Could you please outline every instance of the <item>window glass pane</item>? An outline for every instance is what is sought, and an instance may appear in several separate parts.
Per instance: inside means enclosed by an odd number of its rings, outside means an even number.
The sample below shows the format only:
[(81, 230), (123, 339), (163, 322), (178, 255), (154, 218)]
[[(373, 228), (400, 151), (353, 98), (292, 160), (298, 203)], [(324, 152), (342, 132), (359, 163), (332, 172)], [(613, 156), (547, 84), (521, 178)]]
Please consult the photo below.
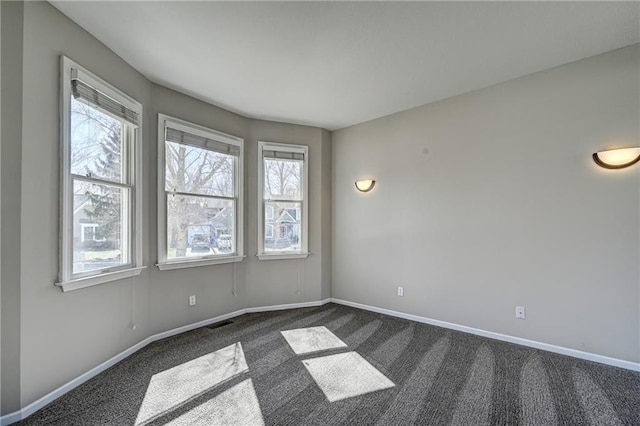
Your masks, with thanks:
[(234, 200), (223, 200), (214, 198), (167, 194), (167, 258), (170, 259), (235, 253), (235, 219), (234, 214), (235, 204)]
[(122, 138), (123, 126), (122, 121), (117, 120), (84, 102), (79, 101), (71, 97), (71, 127), (70, 131), (71, 151), (71, 174), (86, 176), (117, 182), (123, 182)]
[(165, 187), (166, 191), (173, 191), (215, 196), (234, 197), (234, 156), (219, 153), (196, 147), (166, 141), (166, 154)]
[(116, 267), (128, 263), (127, 254), (128, 228), (125, 214), (127, 201), (129, 198), (128, 189), (85, 182), (76, 179), (73, 184), (73, 206), (73, 274)]
[(269, 200), (285, 199), (288, 200), (302, 200), (301, 180), (303, 163), (299, 161), (283, 160), (264, 158), (264, 180), (265, 184), (264, 191), (264, 199)]
[(265, 252), (297, 251), (301, 251), (301, 214), (302, 202), (272, 202), (265, 202), (265, 210), (273, 209), (274, 213), (273, 218), (269, 219), (265, 214), (265, 234), (264, 236)]

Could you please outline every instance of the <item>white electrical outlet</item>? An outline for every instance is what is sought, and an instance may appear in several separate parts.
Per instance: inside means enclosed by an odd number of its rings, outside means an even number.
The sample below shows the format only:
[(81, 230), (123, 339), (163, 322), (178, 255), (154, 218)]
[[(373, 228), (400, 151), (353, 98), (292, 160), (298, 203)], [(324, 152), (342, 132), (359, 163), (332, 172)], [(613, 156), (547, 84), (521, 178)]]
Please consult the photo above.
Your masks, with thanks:
[(190, 308), (191, 306), (195, 306), (196, 304), (196, 297), (197, 296), (193, 295), (189, 297), (189, 304)]
[(526, 318), (525, 313), (525, 308), (521, 306), (516, 306), (515, 311), (515, 317), (518, 319), (524, 319)]
[(404, 296), (404, 288), (402, 286), (398, 286), (397, 289), (397, 295), (400, 296)]

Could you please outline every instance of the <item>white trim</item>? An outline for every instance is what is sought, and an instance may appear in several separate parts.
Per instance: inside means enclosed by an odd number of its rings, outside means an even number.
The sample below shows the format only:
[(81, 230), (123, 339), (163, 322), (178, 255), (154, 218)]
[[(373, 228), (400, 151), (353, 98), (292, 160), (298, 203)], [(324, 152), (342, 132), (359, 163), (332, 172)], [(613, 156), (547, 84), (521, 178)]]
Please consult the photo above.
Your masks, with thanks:
[[(309, 188), (308, 190), (309, 148), (305, 145), (298, 145), (259, 141), (258, 144), (258, 231), (258, 240), (257, 257), (262, 260), (305, 258), (309, 255), (308, 249), (309, 231)], [(303, 154), (301, 183), (302, 196), (302, 200), (290, 200), (292, 202), (300, 202), (302, 213), (300, 235), (301, 246), (300, 251), (293, 254), (274, 253), (273, 256), (264, 251), (264, 229), (265, 221), (264, 206), (265, 202), (264, 197), (264, 164), (263, 151), (265, 150), (299, 153)], [(285, 202), (289, 200), (278, 200)]]
[(68, 240), (74, 237), (64, 236), (64, 232), (73, 234), (73, 196), (69, 197), (68, 194), (71, 183), (70, 167), (68, 166), (71, 151), (69, 142), (71, 125), (70, 118), (71, 71), (72, 65), (72, 61), (64, 56), (61, 56), (60, 67), (60, 106), (59, 110), (60, 136), (61, 145), (60, 150), (60, 163), (61, 167), (60, 176), (60, 198), (59, 237), (59, 281), (62, 282), (70, 275), (68, 271), (73, 262), (72, 245)]
[(166, 255), (164, 254), (167, 250), (167, 219), (166, 208), (167, 200), (165, 192), (166, 187), (165, 176), (166, 141), (164, 136), (165, 134), (165, 126), (164, 115), (158, 113), (157, 120), (157, 147), (158, 151), (157, 162), (157, 231), (157, 254), (158, 264), (166, 263)]
[(143, 252), (144, 247), (143, 236), (143, 198), (144, 174), (143, 165), (144, 143), (142, 127), (144, 123), (143, 115), (141, 110), (138, 117), (139, 124), (137, 128), (133, 129), (133, 134), (134, 140), (138, 143), (135, 143), (131, 153), (134, 157), (132, 161), (135, 167), (133, 175), (131, 177), (131, 184), (133, 188), (133, 215), (132, 219), (134, 222), (131, 238), (133, 239), (132, 244), (133, 254), (132, 252), (134, 266), (143, 266), (144, 253)]
[(11, 424), (19, 421), (25, 418), (26, 417), (22, 417), (22, 410), (19, 410), (1, 417), (0, 418), (0, 426), (10, 425)]
[(258, 254), (257, 257), (261, 260), (274, 260), (295, 259), (306, 258), (311, 254), (308, 252), (302, 253), (296, 252), (288, 254), (281, 252), (280, 253), (268, 254), (266, 253), (262, 254)]
[(331, 302), (365, 310), (423, 323), (467, 333), (498, 340), (547, 351), (617, 367), (633, 371), (640, 371), (640, 363), (633, 362), (577, 350), (503, 334), (493, 332), (448, 322), (428, 318), (358, 303), (334, 298), (332, 298)]
[(299, 308), (312, 307), (322, 306), (326, 304), (331, 302), (330, 298), (319, 301), (305, 302), (286, 304), (266, 306), (254, 307), (245, 309), (246, 313), (251, 313), (273, 311)]
[[(142, 206), (143, 166), (142, 162), (143, 128), (143, 105), (81, 66), (66, 56), (60, 55), (60, 107), (59, 111), (61, 155), (60, 184), (59, 263), (58, 283), (54, 283), (65, 291), (78, 289), (136, 275), (143, 269)], [(71, 114), (70, 110), (71, 86), (71, 79), (74, 74), (95, 88), (138, 114), (138, 122), (137, 127), (125, 121), (127, 128), (132, 128), (131, 134), (125, 139), (129, 142), (124, 147), (126, 156), (133, 157), (126, 160), (128, 183), (117, 185), (127, 188), (129, 196), (129, 217), (123, 218), (123, 230), (128, 229), (128, 245), (122, 248), (128, 259), (127, 265), (131, 265), (131, 268), (115, 272), (73, 273), (73, 220), (74, 216), (72, 178), (70, 159), (70, 136)]]
[[(158, 262), (156, 266), (161, 270), (165, 270), (239, 262), (245, 257), (244, 244), (244, 139), (163, 114), (158, 112), (158, 176), (157, 180), (158, 202), (157, 206), (158, 216), (157, 240), (158, 244)], [(209, 259), (187, 260), (183, 259), (167, 260), (167, 209), (166, 205), (167, 195), (165, 178), (166, 162), (166, 146), (165, 129), (167, 125), (186, 132), (239, 147), (240, 153), (234, 160), (235, 169), (234, 182), (235, 219), (234, 230), (234, 240), (235, 255)]]
[(63, 292), (66, 292), (88, 287), (122, 279), (138, 276), (147, 266), (141, 266), (122, 270), (102, 273), (98, 275), (94, 275), (62, 282), (55, 283), (56, 286), (60, 287)]
[(176, 328), (150, 336), (95, 367), (83, 374), (59, 387), (46, 395), (19, 410), (0, 417), (0, 426), (4, 426), (24, 419), (63, 395), (89, 380), (139, 350), (156, 341), (218, 322), (239, 316), (248, 313), (262, 312), (309, 307), (321, 306), (331, 301), (331, 299), (325, 299), (320, 301), (275, 305), (249, 308), (245, 308), (205, 320)]
[(155, 265), (162, 271), (168, 270), (188, 268), (231, 263), (241, 262), (246, 256), (239, 255), (241, 256), (230, 256), (215, 258), (205, 258), (194, 260), (184, 260), (172, 262), (159, 263)]

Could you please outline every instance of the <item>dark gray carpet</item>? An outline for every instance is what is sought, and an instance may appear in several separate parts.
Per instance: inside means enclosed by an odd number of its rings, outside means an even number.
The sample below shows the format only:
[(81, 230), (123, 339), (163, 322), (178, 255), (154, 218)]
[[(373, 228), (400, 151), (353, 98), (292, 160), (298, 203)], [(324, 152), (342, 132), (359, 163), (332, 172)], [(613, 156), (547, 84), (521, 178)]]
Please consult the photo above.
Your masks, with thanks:
[[(153, 343), (55, 401), (18, 424), (25, 425), (131, 425), (137, 424), (214, 425), (227, 423), (281, 425), (408, 425), (518, 425), (640, 425), (640, 373), (630, 371), (334, 304), (321, 307), (251, 314), (233, 319), (233, 324), (214, 329), (202, 328)], [(347, 345), (298, 355), (280, 331), (324, 326)], [(330, 402), (327, 395), (337, 395), (378, 383), (380, 372), (396, 385)], [(365, 363), (329, 368), (329, 360), (365, 358)], [(322, 345), (322, 333), (309, 333), (311, 345)], [(310, 375), (314, 365), (319, 375), (326, 373), (323, 384)]]

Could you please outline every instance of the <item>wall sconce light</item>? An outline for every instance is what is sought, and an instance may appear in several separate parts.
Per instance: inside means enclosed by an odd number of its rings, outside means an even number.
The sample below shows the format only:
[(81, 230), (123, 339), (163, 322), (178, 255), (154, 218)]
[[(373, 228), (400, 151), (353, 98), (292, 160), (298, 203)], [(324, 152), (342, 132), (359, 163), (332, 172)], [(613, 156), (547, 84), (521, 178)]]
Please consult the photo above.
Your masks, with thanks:
[(601, 151), (594, 153), (592, 157), (595, 163), (604, 168), (611, 169), (620, 169), (628, 167), (640, 161), (640, 147), (635, 147), (631, 148), (615, 149)]
[(355, 183), (356, 188), (361, 192), (368, 192), (372, 190), (374, 188), (375, 184), (375, 180), (371, 179), (360, 179), (362, 180), (357, 180)]

